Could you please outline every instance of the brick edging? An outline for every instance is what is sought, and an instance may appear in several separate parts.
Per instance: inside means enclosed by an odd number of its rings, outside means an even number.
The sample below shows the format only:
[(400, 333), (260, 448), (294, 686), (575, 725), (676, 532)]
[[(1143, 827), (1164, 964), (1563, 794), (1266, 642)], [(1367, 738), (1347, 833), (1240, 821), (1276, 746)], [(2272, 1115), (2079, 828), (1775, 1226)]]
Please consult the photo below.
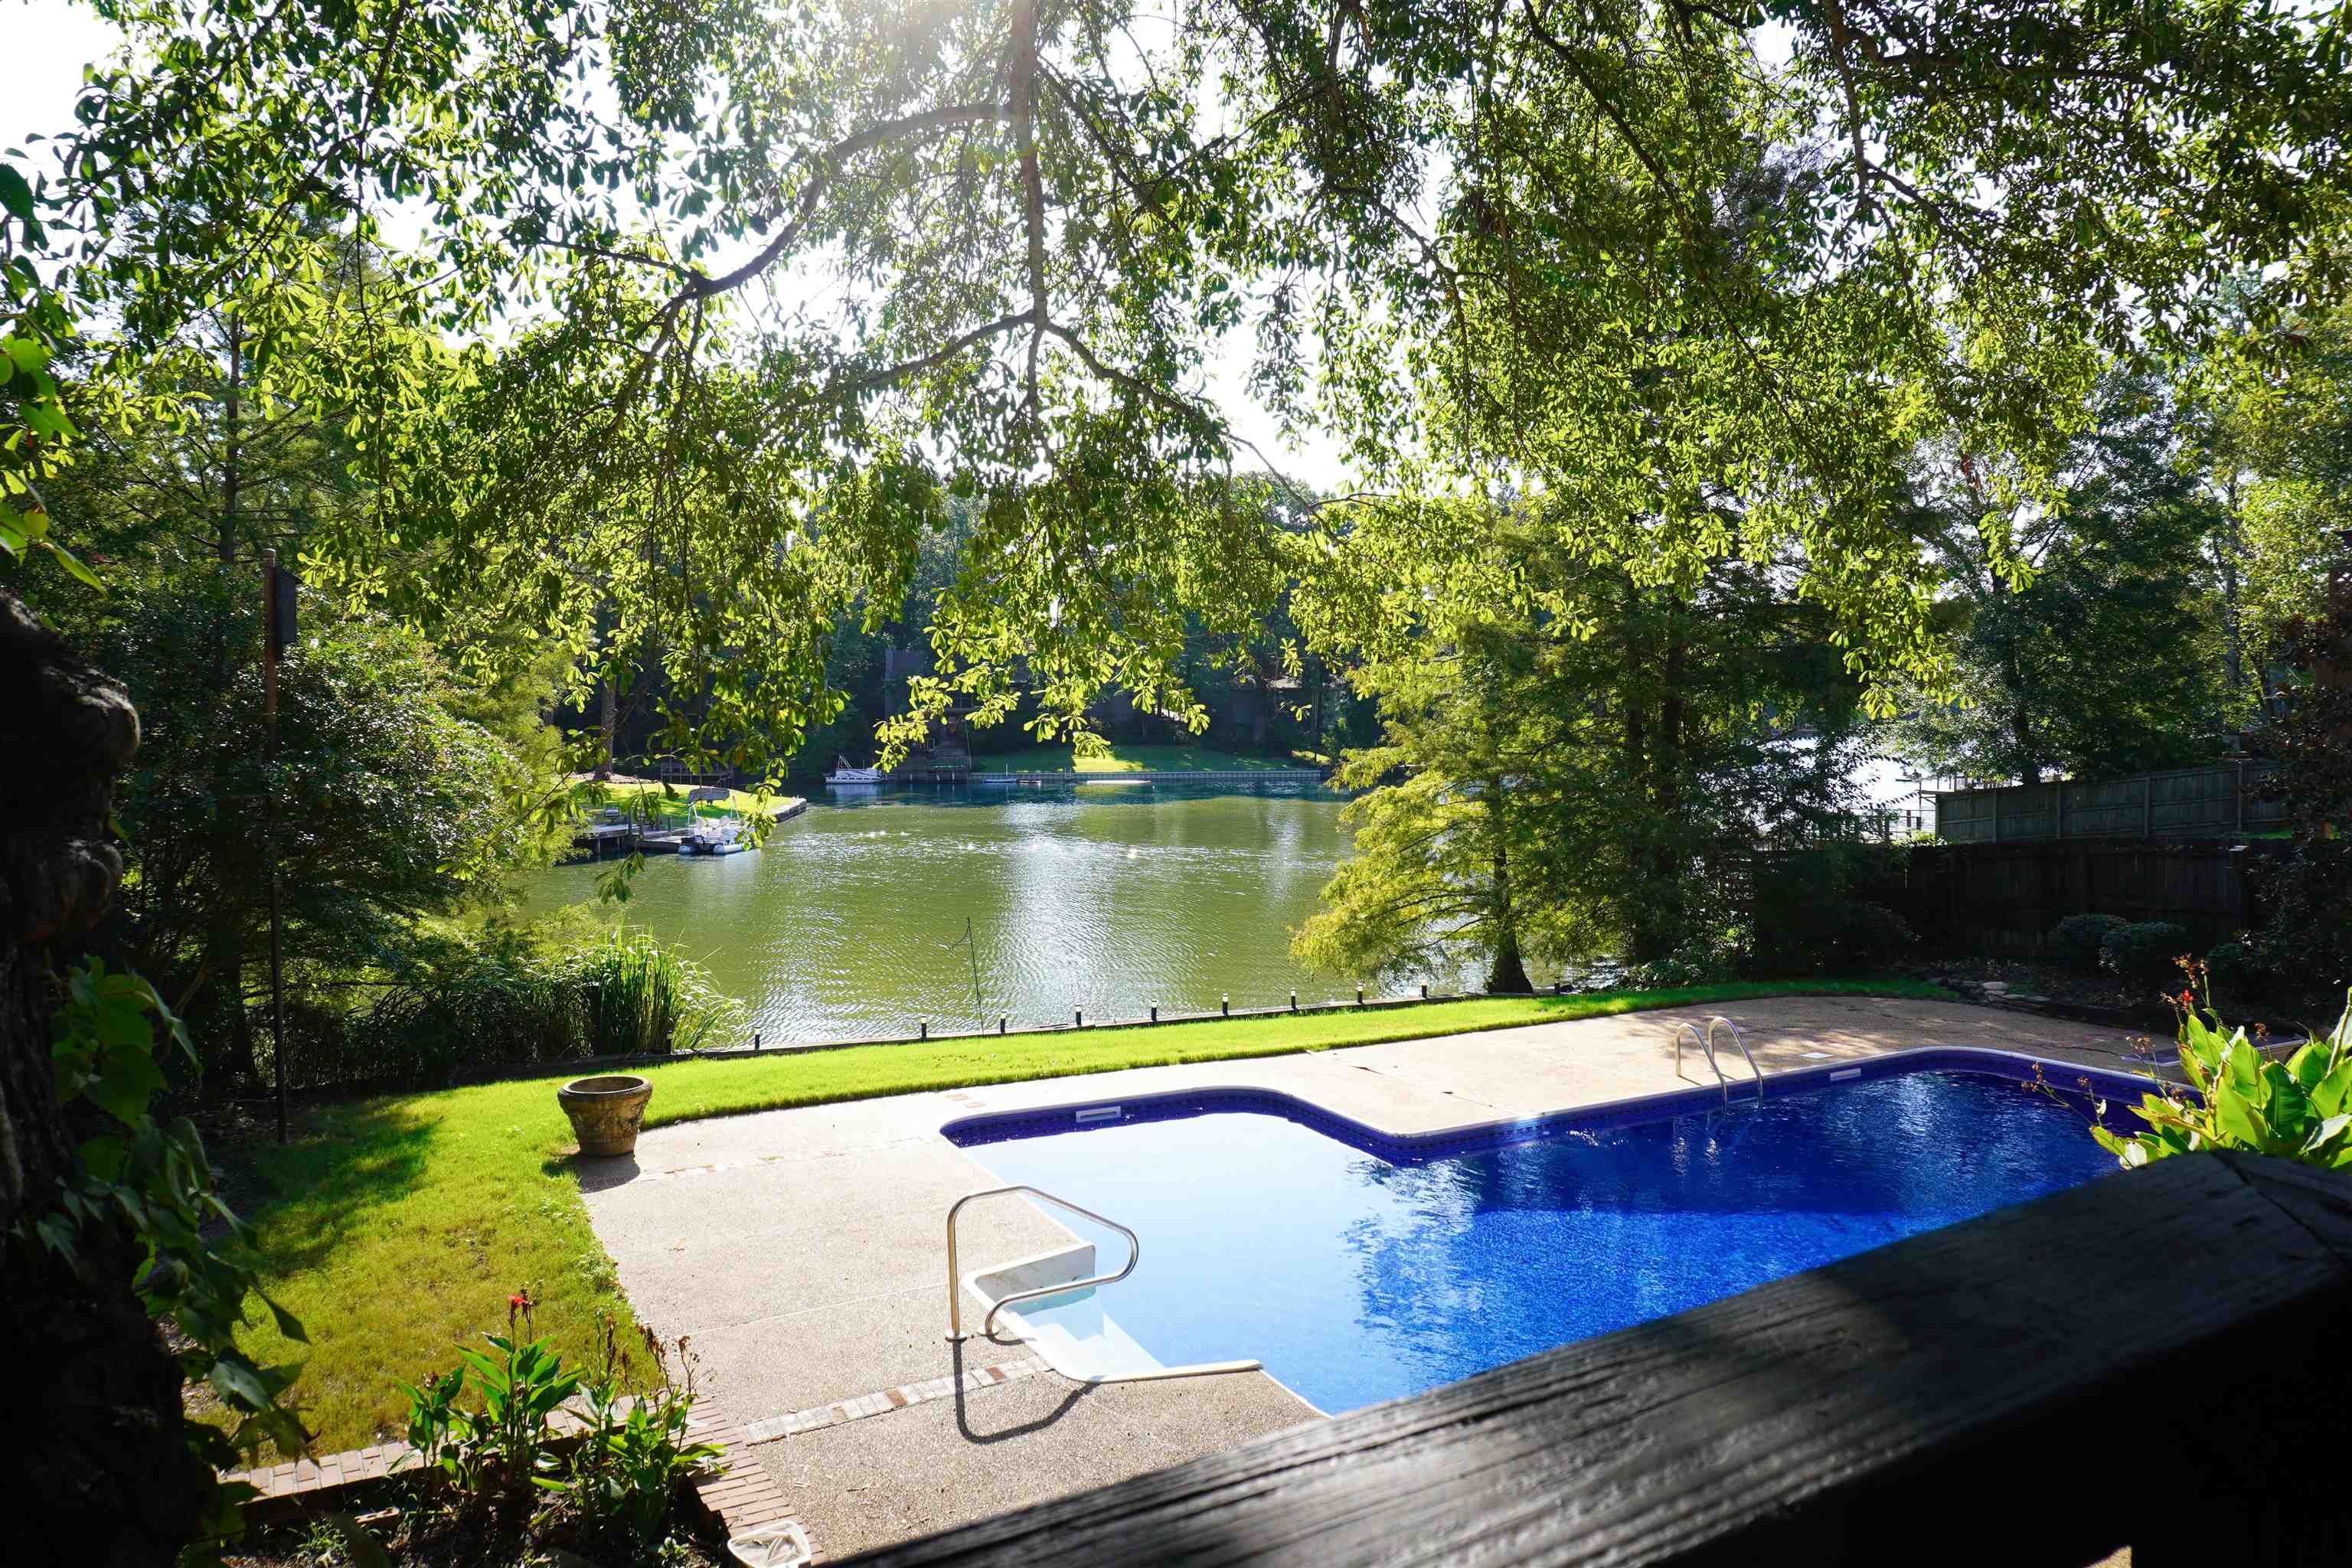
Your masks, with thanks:
[(688, 1427), (691, 1436), (723, 1448), (719, 1472), (691, 1483), (694, 1500), (729, 1537), (792, 1518), (793, 1509), (765, 1467), (751, 1453), (745, 1425), (719, 1401), (707, 1398), (699, 1402)]
[(988, 1365), (805, 1409), (752, 1421), (743, 1426), (747, 1445), (759, 1445), (942, 1398), (1043, 1373), (1050, 1370), (1042, 1359), (1031, 1356), (999, 1364)]

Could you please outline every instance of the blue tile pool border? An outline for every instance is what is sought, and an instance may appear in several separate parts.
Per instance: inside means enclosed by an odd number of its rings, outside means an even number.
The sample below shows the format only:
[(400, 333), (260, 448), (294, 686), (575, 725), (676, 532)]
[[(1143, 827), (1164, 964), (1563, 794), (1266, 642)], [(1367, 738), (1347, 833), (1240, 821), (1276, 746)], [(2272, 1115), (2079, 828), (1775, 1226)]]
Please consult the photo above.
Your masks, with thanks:
[[(1388, 1132), (1285, 1091), (1245, 1086), (1214, 1086), (972, 1114), (945, 1122), (939, 1131), (957, 1147), (969, 1148), (1013, 1140), (1223, 1112), (1266, 1114), (1292, 1121), (1393, 1164), (1414, 1163), (1578, 1133), (1591, 1133), (1725, 1109), (1720, 1087), (1696, 1088), (1420, 1132)], [(2150, 1075), (2085, 1067), (2074, 1062), (1979, 1047), (1935, 1047), (1837, 1062), (1769, 1075), (1764, 1081), (1765, 1099), (1926, 1072), (1963, 1072), (2024, 1084), (2034, 1077), (2087, 1113), (2091, 1098), (2108, 1101), (2107, 1125), (2122, 1130), (2139, 1126), (2130, 1110), (2158, 1081)], [(1734, 1110), (1755, 1100), (1752, 1079), (1734, 1079), (1729, 1104)]]

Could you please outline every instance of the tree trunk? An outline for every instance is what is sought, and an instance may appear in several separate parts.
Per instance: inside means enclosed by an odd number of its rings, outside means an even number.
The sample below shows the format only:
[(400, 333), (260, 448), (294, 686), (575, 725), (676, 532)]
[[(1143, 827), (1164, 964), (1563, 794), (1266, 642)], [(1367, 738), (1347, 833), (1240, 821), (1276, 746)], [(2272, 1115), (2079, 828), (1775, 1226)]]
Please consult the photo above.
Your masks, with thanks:
[(2009, 720), (2017, 768), (2021, 784), (2033, 785), (2042, 782), (2042, 766), (2037, 742), (2033, 733), (2024, 677), (2013, 648), (2002, 658), (2003, 679), (2010, 702)]
[(216, 916), (217, 924), (206, 936), (204, 970), (207, 994), (201, 997), (194, 1011), (206, 1027), (191, 1021), (203, 1067), (205, 1093), (208, 1099), (227, 1095), (237, 1083), (257, 1088), (263, 1081), (245, 994), (246, 968), (245, 931), (239, 923), (242, 909), (231, 907)]
[(600, 683), (600, 750), (594, 778), (597, 783), (607, 783), (611, 779), (616, 732), (616, 699), (612, 679), (608, 673)]
[[(2224, 688), (2229, 700), (2235, 701), (2246, 687), (2247, 676), (2244, 648), (2241, 570), (2244, 548), (2241, 518), (2238, 477), (2233, 468), (2226, 485), (2221, 531), (2215, 550), (2221, 576), (2224, 638)], [(2231, 725), (2232, 752), (2243, 751), (2242, 724), (2234, 722)]]
[(1312, 730), (1308, 750), (1318, 757), (1328, 755), (1324, 743), (1324, 733), (1326, 704), (1325, 700), (1328, 681), (1328, 672), (1318, 665), (1313, 709)]
[(1662, 672), (1663, 690), (1657, 731), (1650, 764), (1656, 837), (1653, 843), (1650, 879), (1656, 909), (1649, 942), (1652, 958), (1664, 958), (1686, 938), (1684, 859), (1687, 852), (1682, 824), (1681, 752), (1687, 703), (1684, 688), (1686, 663), (1685, 648), (1672, 605), (1666, 608), (1666, 642)]
[(217, 545), (218, 558), (225, 566), (235, 560), (239, 529), (242, 480), (241, 458), (242, 327), (231, 318), (227, 336), (227, 363), (224, 407), (224, 453), (220, 527)]
[(165, 1564), (193, 1533), (211, 1482), (183, 1438), (179, 1370), (131, 1287), (138, 1255), (120, 1229), (85, 1228), (72, 1269), (28, 1237), (31, 1222), (55, 1206), (61, 1184), (72, 1173), (76, 1138), (53, 1093), (49, 1033), (57, 966), (71, 953), (108, 906), (122, 868), (108, 829), (112, 782), (137, 747), (138, 720), (121, 689), (87, 667), (5, 589), (0, 589), (0, 658), (14, 673), (10, 701), (0, 705), (0, 743), (10, 756), (42, 762), (8, 772), (0, 784), (0, 1247), (6, 1248), (5, 1289), (0, 1289), (0, 1341), (10, 1347), (20, 1448), (12, 1477), (7, 1555), (11, 1563)]
[(1496, 942), (1485, 987), (1488, 993), (1529, 994), (1534, 989), (1524, 967), (1517, 935), (1507, 847), (1504, 784), (1498, 776), (1485, 781), (1483, 800), (1492, 844), (1491, 873)]

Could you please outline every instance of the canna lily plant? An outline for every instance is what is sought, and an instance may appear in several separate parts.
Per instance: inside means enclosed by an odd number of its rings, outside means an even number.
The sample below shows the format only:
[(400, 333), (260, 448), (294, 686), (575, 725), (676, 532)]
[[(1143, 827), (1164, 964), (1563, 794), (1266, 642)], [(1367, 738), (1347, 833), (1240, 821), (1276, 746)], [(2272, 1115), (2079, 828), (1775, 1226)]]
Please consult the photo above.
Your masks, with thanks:
[(2145, 1096), (2137, 1111), (2149, 1131), (2122, 1135), (2095, 1123), (2092, 1135), (2128, 1169), (2168, 1156), (2221, 1149), (2242, 1150), (2327, 1168), (2352, 1168), (2352, 996), (2331, 1034), (2311, 1037), (2284, 1063), (2263, 1058), (2242, 1027), (2226, 1034), (2219, 1016), (2184, 990), (2175, 1001), (2179, 1010), (2179, 1055), (2195, 1098), (2164, 1086)]

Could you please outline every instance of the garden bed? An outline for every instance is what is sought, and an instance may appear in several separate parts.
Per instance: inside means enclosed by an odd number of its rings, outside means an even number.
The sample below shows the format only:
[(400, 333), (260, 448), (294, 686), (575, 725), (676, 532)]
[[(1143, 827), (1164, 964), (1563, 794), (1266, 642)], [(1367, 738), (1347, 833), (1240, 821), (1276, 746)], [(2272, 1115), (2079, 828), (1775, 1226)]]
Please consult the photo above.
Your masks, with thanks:
[[(2174, 1011), (2147, 985), (2129, 984), (2114, 975), (2047, 962), (2001, 958), (1947, 959), (1916, 966), (1911, 974), (1969, 1001), (2146, 1032), (2160, 1042), (2171, 1038), (2175, 1026)], [(2249, 996), (2218, 993), (2211, 1000), (2234, 1022), (2275, 1034), (2301, 1032), (2310, 1018), (2340, 1010), (2343, 999)]]

